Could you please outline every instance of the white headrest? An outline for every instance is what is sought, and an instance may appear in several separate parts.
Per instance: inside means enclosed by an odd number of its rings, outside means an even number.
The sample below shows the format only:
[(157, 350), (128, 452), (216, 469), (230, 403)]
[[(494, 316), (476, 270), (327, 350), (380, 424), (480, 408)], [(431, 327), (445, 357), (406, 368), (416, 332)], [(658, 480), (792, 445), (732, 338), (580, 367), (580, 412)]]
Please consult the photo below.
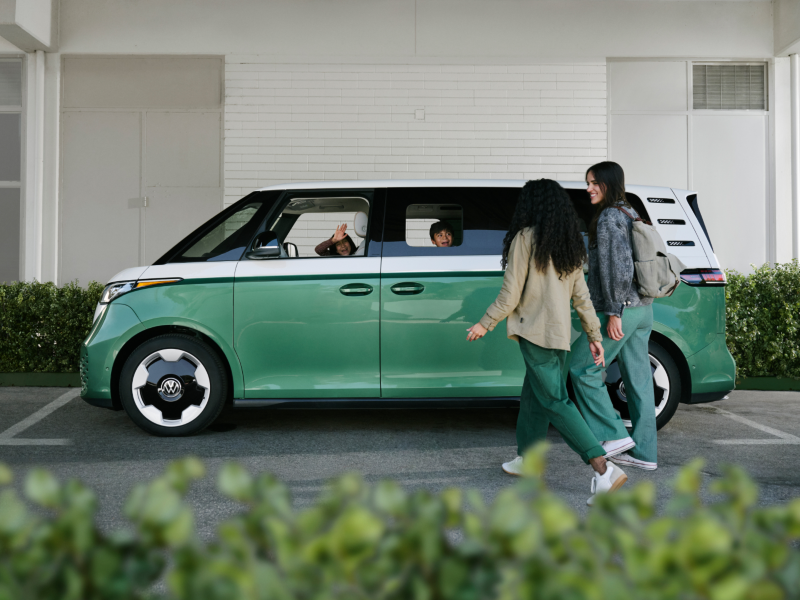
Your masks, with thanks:
[(368, 218), (367, 214), (363, 212), (356, 212), (354, 219), (354, 231), (356, 235), (361, 238), (366, 237), (367, 230)]

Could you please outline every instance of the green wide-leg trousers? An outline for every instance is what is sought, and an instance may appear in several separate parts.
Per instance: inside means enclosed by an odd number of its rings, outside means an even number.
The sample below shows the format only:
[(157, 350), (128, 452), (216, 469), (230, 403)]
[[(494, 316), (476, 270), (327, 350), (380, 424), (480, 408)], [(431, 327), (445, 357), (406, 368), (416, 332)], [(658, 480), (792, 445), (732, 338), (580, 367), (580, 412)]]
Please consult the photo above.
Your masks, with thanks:
[(526, 368), (516, 432), (519, 455), (523, 455), (530, 446), (546, 438), (549, 423), (553, 424), (568, 445), (587, 463), (590, 459), (604, 455), (604, 451), (582, 417), (574, 403), (569, 399), (563, 374), (568, 351), (543, 348), (521, 338), (519, 342)]
[[(625, 388), (632, 429), (629, 435), (619, 415), (614, 409), (603, 380), (604, 367), (595, 366), (585, 332), (573, 345), (570, 374), (578, 408), (593, 434), (601, 441), (622, 439), (630, 435), (637, 446), (628, 453), (635, 458), (649, 462), (657, 463), (657, 443), (654, 394), (648, 350), (649, 339), (653, 322), (653, 311), (650, 305), (624, 309), (622, 320), (623, 339), (616, 341), (604, 336), (603, 343), (606, 366), (617, 358)], [(602, 332), (606, 331), (608, 316), (598, 311)]]

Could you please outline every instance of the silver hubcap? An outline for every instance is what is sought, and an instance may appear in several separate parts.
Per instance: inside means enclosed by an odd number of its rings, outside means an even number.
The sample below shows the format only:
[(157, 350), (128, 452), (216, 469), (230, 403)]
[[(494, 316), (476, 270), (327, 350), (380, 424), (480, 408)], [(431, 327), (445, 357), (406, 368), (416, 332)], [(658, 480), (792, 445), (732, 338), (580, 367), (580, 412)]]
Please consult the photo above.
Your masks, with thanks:
[[(625, 386), (621, 378), (621, 374), (616, 359), (607, 369), (605, 383), (614, 408), (621, 416), (626, 427), (631, 427), (631, 422), (629, 416)], [(656, 417), (660, 415), (666, 406), (670, 393), (670, 381), (666, 370), (657, 358), (649, 354), (653, 385)]]
[(134, 374), (132, 384), (132, 394), (137, 407), (141, 414), (151, 422), (166, 427), (175, 427), (189, 423), (199, 417), (207, 405), (210, 393), (210, 383), (208, 373), (200, 361), (189, 353), (179, 349), (163, 349), (151, 354), (141, 361)]

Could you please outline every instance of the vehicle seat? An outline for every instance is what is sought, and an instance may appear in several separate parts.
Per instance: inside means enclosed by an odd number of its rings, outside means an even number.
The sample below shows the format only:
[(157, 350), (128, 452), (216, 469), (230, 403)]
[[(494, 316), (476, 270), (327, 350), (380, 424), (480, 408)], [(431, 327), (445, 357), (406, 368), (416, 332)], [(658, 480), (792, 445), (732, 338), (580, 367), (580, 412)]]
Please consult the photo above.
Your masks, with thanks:
[(368, 217), (366, 213), (360, 211), (355, 214), (354, 219), (354, 232), (357, 237), (362, 239), (360, 245), (353, 254), (355, 256), (362, 256), (365, 254), (367, 229), (368, 223)]

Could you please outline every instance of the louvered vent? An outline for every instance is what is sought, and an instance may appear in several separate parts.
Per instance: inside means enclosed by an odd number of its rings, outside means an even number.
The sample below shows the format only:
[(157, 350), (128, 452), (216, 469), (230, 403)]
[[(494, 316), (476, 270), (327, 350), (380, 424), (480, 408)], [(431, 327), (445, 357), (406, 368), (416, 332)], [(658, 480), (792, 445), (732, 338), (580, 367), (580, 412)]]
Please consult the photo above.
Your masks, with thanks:
[(12, 59), (10, 60), (0, 60), (0, 106), (22, 106), (22, 65), (21, 60)]
[(718, 65), (697, 64), (693, 66), (693, 109), (730, 110), (766, 110), (767, 104), (766, 79), (766, 65), (734, 65), (730, 64)]

